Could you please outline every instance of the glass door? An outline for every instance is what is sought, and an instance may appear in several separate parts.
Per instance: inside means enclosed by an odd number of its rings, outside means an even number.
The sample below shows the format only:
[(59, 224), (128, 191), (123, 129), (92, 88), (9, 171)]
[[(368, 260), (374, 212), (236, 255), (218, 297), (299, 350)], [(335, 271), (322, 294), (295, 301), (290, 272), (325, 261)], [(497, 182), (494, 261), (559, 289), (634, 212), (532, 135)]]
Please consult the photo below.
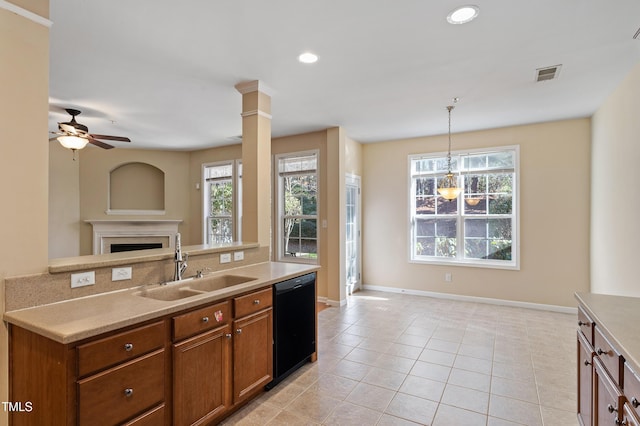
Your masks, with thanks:
[(355, 289), (359, 289), (361, 284), (361, 234), (360, 225), (361, 221), (360, 212), (360, 177), (355, 175), (347, 175), (345, 180), (346, 184), (346, 240), (345, 244), (346, 262), (346, 278), (347, 294), (352, 294)]

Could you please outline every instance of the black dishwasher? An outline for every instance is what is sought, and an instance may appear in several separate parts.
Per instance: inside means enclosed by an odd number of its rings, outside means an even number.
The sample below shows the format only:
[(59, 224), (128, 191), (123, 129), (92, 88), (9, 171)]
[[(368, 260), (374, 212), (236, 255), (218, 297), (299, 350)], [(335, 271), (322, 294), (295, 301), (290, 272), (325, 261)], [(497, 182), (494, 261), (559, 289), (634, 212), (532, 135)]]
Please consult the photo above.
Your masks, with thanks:
[(274, 284), (273, 322), (274, 347), (273, 360), (274, 364), (273, 381), (266, 386), (270, 389), (309, 360), (311, 355), (316, 351), (316, 313), (315, 305), (316, 301), (315, 288), (316, 276), (315, 272)]

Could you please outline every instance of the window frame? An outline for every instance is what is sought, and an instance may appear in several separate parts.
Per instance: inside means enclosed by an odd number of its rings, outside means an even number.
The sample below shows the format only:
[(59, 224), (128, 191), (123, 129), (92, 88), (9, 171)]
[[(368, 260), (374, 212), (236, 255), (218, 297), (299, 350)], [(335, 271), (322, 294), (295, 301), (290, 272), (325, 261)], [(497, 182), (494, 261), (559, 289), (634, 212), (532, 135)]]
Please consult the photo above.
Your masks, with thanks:
[(238, 170), (239, 159), (204, 163), (202, 165), (201, 177), (202, 199), (202, 238), (203, 244), (224, 244), (228, 242), (213, 242), (208, 240), (209, 236), (208, 229), (209, 224), (208, 222), (210, 217), (209, 212), (209, 197), (207, 173), (206, 172), (207, 168), (231, 166), (231, 176), (227, 178), (231, 181), (232, 195), (232, 203), (230, 215), (220, 216), (222, 218), (231, 220), (231, 230), (232, 228), (231, 242), (236, 241), (240, 238), (240, 229), (241, 221), (237, 219), (241, 218), (241, 202), (238, 198), (238, 194), (241, 194), (241, 183)]
[[(482, 268), (520, 270), (520, 184), (520, 145), (512, 145), (452, 151), (451, 155), (456, 164), (462, 164), (460, 160), (467, 156), (505, 152), (512, 152), (514, 161), (512, 192), (512, 214), (476, 215), (465, 213), (462, 207), (466, 191), (460, 194), (455, 201), (457, 204), (456, 213), (449, 215), (456, 222), (456, 247), (464, 248), (465, 232), (465, 219), (492, 219), (511, 218), (511, 261), (485, 259), (472, 259), (464, 257), (464, 249), (456, 251), (456, 258), (419, 256), (415, 253), (416, 232), (415, 195), (414, 180), (416, 175), (413, 175), (412, 162), (421, 159), (446, 159), (447, 153), (443, 152), (412, 154), (408, 156), (408, 190), (409, 194), (408, 205), (408, 257), (409, 263), (436, 265), (476, 267)], [(453, 170), (459, 180), (459, 184), (464, 185), (464, 176), (474, 172), (469, 172)], [(431, 174), (438, 180), (445, 175), (446, 171)], [(478, 174), (491, 174), (493, 170), (487, 169)]]
[[(321, 199), (320, 195), (321, 189), (320, 156), (320, 149), (301, 151), (277, 154), (273, 156), (274, 183), (275, 193), (275, 230), (274, 237), (275, 257), (277, 261), (284, 262), (312, 264), (320, 264), (320, 248), (321, 244), (320, 237), (320, 213)], [(315, 156), (316, 160), (315, 176), (316, 180), (316, 215), (296, 215), (300, 220), (310, 219), (316, 221), (316, 255), (315, 259), (291, 256), (285, 256), (284, 251), (284, 202), (284, 192), (282, 174), (280, 171), (280, 161), (283, 159), (289, 159), (299, 157)], [(293, 173), (287, 173), (288, 176)]]

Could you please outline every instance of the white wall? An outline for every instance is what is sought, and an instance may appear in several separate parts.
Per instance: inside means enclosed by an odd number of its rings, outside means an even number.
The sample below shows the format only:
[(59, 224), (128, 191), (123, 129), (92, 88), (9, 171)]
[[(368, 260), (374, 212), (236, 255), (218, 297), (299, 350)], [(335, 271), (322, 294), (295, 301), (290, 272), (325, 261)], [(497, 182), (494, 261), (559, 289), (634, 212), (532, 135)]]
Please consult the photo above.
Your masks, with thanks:
[(639, 63), (599, 109), (592, 119), (592, 143), (591, 254), (591, 291), (595, 293), (622, 295), (640, 297), (640, 283), (636, 266), (640, 249), (640, 168), (640, 65)]
[[(363, 145), (363, 284), (380, 286), (562, 306), (575, 306), (574, 291), (589, 291), (589, 225), (590, 119), (571, 120), (472, 132), (453, 135), (453, 150), (512, 145), (520, 145), (521, 267), (519, 271), (456, 266), (441, 266), (409, 263), (409, 204), (408, 155), (429, 152), (447, 152), (447, 135), (392, 141)], [(444, 282), (446, 272), (452, 273), (453, 282)]]

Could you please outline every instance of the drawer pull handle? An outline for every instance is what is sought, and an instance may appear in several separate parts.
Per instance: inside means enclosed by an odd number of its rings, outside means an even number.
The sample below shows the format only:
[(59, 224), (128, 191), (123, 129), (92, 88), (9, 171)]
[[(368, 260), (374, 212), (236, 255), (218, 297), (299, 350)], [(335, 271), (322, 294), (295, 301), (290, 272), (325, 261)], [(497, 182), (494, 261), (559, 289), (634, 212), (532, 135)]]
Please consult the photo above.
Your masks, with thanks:
[(603, 349), (599, 348), (598, 348), (596, 352), (597, 352), (598, 355), (609, 354), (609, 351), (604, 351)]
[(231, 333), (227, 333), (226, 335), (225, 333), (225, 337), (228, 339), (231, 339), (232, 335)]
[(242, 328), (241, 330), (240, 328), (236, 330), (236, 334), (238, 334), (238, 335), (242, 333)]
[(609, 404), (607, 407), (607, 410), (611, 413), (617, 412), (617, 407), (616, 409), (613, 405)]
[(131, 397), (133, 394), (133, 389), (131, 388), (126, 388), (124, 391), (125, 396), (127, 397)]
[(133, 344), (131, 343), (126, 343), (124, 346), (125, 351), (130, 352), (128, 351), (132, 351), (133, 347)]
[(202, 322), (207, 323), (209, 322), (209, 318), (206, 316), (202, 318)]
[(260, 300), (259, 299), (255, 299), (253, 302), (254, 305), (258, 305), (260, 304)]
[(633, 397), (631, 401), (631, 405), (632, 404), (634, 408), (638, 408), (640, 405), (640, 403), (636, 397)]
[(589, 327), (591, 325), (588, 322), (578, 321), (578, 325), (581, 326), (585, 326)]
[(591, 365), (591, 362), (588, 362), (590, 361), (585, 359), (584, 361), (584, 365), (587, 366)]

